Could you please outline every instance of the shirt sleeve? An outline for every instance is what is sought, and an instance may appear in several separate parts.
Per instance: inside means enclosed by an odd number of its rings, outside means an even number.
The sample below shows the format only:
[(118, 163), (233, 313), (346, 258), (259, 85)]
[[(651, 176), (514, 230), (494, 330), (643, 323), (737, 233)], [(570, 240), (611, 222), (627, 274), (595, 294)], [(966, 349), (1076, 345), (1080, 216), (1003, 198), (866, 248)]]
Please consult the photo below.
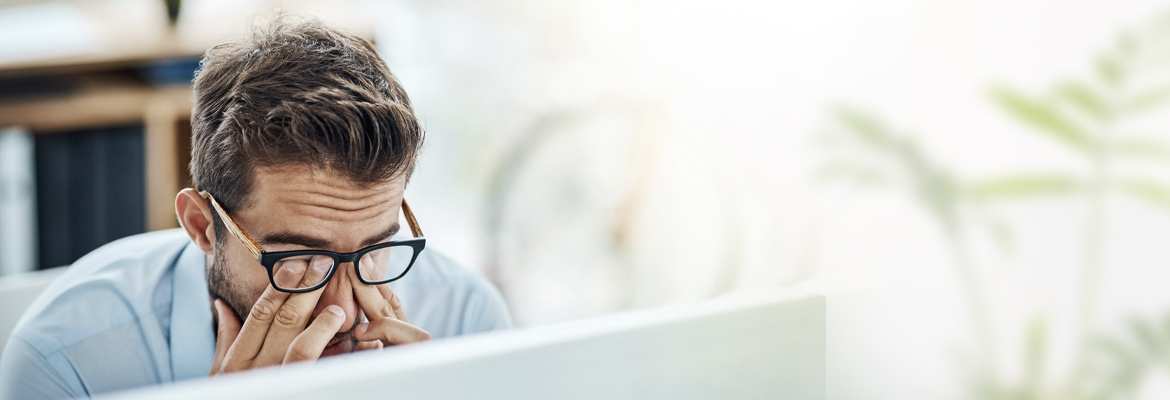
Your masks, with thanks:
[(73, 391), (72, 386), (80, 387), (79, 378), (74, 374), (70, 375), (72, 382), (57, 371), (50, 362), (26, 342), (16, 337), (10, 337), (0, 360), (0, 399), (56, 399), (77, 397), (83, 395)]
[(481, 279), (473, 293), (464, 316), (468, 317), (464, 324), (463, 334), (509, 329), (513, 326), (508, 308), (502, 296), (494, 286), (485, 279)]

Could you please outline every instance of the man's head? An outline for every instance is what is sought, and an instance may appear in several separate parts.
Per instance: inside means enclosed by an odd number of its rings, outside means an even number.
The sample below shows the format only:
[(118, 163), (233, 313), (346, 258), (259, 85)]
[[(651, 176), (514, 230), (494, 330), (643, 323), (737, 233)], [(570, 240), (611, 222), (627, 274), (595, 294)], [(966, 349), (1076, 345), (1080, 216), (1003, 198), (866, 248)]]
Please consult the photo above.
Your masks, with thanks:
[[(211, 193), (229, 214), (269, 252), (302, 249), (320, 249), (344, 253), (389, 240), (396, 226), (404, 190), (424, 137), (405, 93), (369, 42), (313, 22), (291, 23), (280, 21), (240, 42), (217, 46), (207, 51), (195, 79), (191, 171), (198, 189)], [(223, 300), (243, 318), (269, 282), (266, 270), (228, 233), (222, 220), (194, 190), (187, 189), (175, 200), (179, 217), (194, 242), (209, 255), (208, 281), (211, 294)], [(313, 317), (332, 303), (346, 311), (346, 330), (361, 320), (346, 274), (338, 272), (325, 288)]]

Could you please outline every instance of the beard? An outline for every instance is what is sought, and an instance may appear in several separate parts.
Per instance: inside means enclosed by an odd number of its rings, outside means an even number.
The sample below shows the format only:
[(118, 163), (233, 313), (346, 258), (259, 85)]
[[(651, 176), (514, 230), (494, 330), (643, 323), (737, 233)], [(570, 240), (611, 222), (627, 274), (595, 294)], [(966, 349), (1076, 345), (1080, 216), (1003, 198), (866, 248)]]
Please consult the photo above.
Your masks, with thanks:
[[(224, 255), (225, 251), (214, 251), (214, 255), (208, 267), (207, 276), (208, 290), (212, 300), (220, 299), (235, 313), (239, 321), (244, 322), (259, 295), (253, 298), (247, 294), (245, 288), (239, 284), (241, 280), (236, 277)], [(337, 333), (329, 343), (337, 341), (348, 342), (345, 353), (354, 351), (358, 342), (353, 333), (357, 325), (361, 322), (362, 318), (355, 318), (353, 325), (345, 331)], [(213, 331), (218, 332), (218, 318), (213, 311)], [(216, 246), (222, 248), (222, 244), (217, 242)], [(312, 324), (312, 319), (308, 322)]]
[[(215, 251), (207, 272), (208, 290), (212, 300), (220, 299), (234, 311), (238, 319), (243, 322), (245, 317), (249, 315), (250, 310), (255, 301), (245, 296), (245, 291), (237, 282), (241, 282), (228, 267), (223, 251)], [(222, 247), (222, 244), (217, 243), (217, 247)]]

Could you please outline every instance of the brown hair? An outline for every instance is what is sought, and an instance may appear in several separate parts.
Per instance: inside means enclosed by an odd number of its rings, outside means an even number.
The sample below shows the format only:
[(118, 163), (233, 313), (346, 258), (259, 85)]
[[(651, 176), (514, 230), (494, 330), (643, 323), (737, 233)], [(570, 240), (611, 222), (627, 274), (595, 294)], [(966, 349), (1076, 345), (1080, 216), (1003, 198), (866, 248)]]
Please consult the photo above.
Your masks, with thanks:
[(384, 182), (404, 174), (409, 179), (423, 141), (423, 132), (414, 115), (408, 97), (370, 43), (358, 37), (329, 28), (317, 21), (289, 22), (288, 18), (279, 18), (265, 29), (258, 29), (242, 42), (218, 45), (206, 51), (194, 80), (194, 95), (191, 172), (198, 189), (211, 192), (227, 211), (247, 207), (256, 168), (295, 164), (328, 169), (361, 186)]

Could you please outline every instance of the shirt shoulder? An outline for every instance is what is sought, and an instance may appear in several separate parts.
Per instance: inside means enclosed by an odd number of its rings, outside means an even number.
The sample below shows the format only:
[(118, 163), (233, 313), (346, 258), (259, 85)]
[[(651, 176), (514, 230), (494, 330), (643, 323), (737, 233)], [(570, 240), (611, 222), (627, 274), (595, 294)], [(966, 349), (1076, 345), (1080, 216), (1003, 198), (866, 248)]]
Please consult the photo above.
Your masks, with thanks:
[(10, 345), (20, 350), (27, 360), (45, 359), (45, 367), (14, 370), (6, 349), (0, 375), (10, 379), (34, 382), (49, 370), (61, 376), (81, 376), (81, 393), (95, 393), (103, 381), (85, 382), (85, 377), (115, 373), (107, 371), (110, 364), (130, 369), (141, 367), (148, 370), (156, 352), (167, 347), (164, 325), (168, 322), (172, 286), (169, 282), (174, 261), (190, 241), (180, 229), (131, 236), (105, 245), (76, 261), (41, 293), (20, 318), (10, 338)]
[(414, 284), (448, 286), (475, 287), (492, 284), (480, 273), (461, 264), (440, 251), (428, 247), (420, 253), (410, 271), (403, 279)]
[(399, 281), (391, 283), (391, 287), (401, 298), (411, 322), (427, 331), (435, 338), (440, 338), (510, 328), (512, 323), (506, 302), (496, 287), (482, 274), (459, 263), (442, 253), (429, 247), (420, 253), (410, 271)]
[(170, 230), (132, 236), (112, 242), (97, 249), (75, 262), (41, 293), (22, 316), (13, 332), (13, 336), (21, 336), (38, 351), (46, 351), (76, 343), (100, 332), (119, 326), (136, 319), (140, 312), (154, 311), (156, 298), (170, 301), (170, 296), (156, 296), (159, 283), (168, 273), (172, 264), (190, 239), (180, 230)]
[(54, 399), (75, 397), (80, 394), (81, 383), (79, 377), (75, 374), (62, 374), (59, 368), (55, 367), (52, 361), (44, 357), (19, 338), (10, 338), (4, 350), (4, 356), (0, 361), (0, 399)]

